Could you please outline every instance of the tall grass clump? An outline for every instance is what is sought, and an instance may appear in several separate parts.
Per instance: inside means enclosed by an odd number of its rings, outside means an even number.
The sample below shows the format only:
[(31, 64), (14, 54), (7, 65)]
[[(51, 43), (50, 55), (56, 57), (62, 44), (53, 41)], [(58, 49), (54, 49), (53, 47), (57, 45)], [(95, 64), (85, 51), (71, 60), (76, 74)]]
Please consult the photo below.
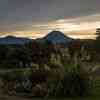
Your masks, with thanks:
[[(63, 92), (64, 96), (84, 96), (88, 95), (89, 91), (89, 77), (88, 72), (85, 72), (87, 71), (83, 68), (82, 67), (82, 66), (78, 64), (78, 65), (75, 66), (74, 64), (73, 67), (72, 66), (68, 71), (67, 69), (64, 77), (64, 78), (62, 82), (63, 88)], [(66, 67), (70, 67), (71, 66), (68, 66)]]
[[(59, 74), (58, 78), (56, 75), (57, 78), (50, 83), (51, 85), (50, 91), (51, 90), (49, 97), (50, 96), (57, 97), (61, 96), (59, 97), (74, 97), (83, 96), (87, 96), (89, 93), (89, 85), (90, 85), (88, 72), (78, 64), (79, 65), (68, 64), (70, 65), (65, 66), (65, 71), (62, 73), (60, 72), (62, 77), (61, 78), (59, 73), (58, 76)], [(59, 69), (60, 70), (61, 72), (61, 69)]]

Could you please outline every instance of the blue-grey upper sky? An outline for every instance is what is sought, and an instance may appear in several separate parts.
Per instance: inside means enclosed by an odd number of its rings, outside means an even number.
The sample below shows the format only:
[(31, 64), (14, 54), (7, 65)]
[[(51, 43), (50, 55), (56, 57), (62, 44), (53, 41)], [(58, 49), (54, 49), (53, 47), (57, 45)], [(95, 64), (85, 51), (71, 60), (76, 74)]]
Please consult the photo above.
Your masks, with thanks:
[[(70, 21), (71, 24), (77, 24), (75, 25), (82, 23), (86, 22), (86, 23), (96, 22), (100, 22), (100, 0), (0, 0), (0, 33), (3, 34), (12, 33), (10, 32), (17, 34), (16, 32), (21, 32), (30, 31), (35, 32), (41, 30), (45, 30), (52, 29), (51, 24), (53, 22), (57, 23), (58, 25), (58, 22), (62, 23), (62, 22), (66, 23)], [(55, 24), (54, 25), (55, 27)]]

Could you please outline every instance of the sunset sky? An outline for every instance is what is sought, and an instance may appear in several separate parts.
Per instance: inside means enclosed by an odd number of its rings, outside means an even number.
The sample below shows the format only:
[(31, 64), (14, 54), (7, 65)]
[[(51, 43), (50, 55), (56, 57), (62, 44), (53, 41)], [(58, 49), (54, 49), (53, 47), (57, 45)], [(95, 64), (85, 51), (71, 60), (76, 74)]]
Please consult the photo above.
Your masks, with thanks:
[(64, 32), (66, 35), (77, 38), (95, 38), (95, 34), (96, 28), (99, 28), (100, 26), (100, 0), (0, 0), (0, 36), (11, 35), (22, 36), (34, 38), (38, 38), (44, 36), (49, 32), (53, 30), (58, 30)]

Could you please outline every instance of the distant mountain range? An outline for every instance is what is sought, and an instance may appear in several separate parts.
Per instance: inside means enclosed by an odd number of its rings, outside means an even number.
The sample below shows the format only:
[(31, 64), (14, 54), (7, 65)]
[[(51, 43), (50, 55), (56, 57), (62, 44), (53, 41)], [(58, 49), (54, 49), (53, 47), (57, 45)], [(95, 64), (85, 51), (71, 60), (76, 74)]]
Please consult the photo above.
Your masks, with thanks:
[(32, 41), (32, 39), (21, 37), (9, 36), (4, 37), (0, 38), (0, 44), (14, 44), (23, 45), (24, 44)]
[[(58, 31), (53, 31), (49, 33), (49, 34), (42, 38), (38, 39), (35, 40), (42, 43), (43, 43), (47, 41), (48, 41), (54, 44), (64, 43), (68, 44), (66, 43), (69, 43), (75, 39), (73, 39), (64, 35), (62, 32)], [(22, 45), (29, 42), (33, 41), (33, 39), (32, 39), (21, 37), (8, 36), (0, 38), (0, 44), (18, 44)]]

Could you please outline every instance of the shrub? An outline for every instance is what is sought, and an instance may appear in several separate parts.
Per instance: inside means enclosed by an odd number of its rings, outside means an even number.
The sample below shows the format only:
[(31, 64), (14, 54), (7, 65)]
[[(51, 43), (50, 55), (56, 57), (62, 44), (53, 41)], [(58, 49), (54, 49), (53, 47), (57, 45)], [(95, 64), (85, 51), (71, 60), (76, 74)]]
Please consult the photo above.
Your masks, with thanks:
[(68, 72), (66, 72), (65, 76), (62, 82), (63, 88), (63, 94), (69, 96), (84, 96), (88, 94), (89, 90), (89, 77), (87, 72), (79, 65), (78, 65), (74, 67)]
[[(23, 91), (24, 92), (29, 91), (27, 92), (31, 91), (31, 85), (32, 85), (30, 80), (29, 79), (30, 75), (31, 77), (31, 70), (27, 70), (29, 69), (25, 70), (17, 70), (9, 72), (7, 72), (1, 76), (2, 78), (3, 83), (3, 87), (5, 87), (6, 91), (9, 87), (10, 88), (14, 87), (13, 90), (17, 92), (22, 92)], [(11, 89), (10, 89), (9, 92), (12, 92), (10, 91)], [(13, 85), (8, 85), (11, 84)]]
[(88, 74), (80, 65), (74, 66), (76, 65), (71, 66), (73, 65), (69, 66), (66, 67), (72, 67), (65, 70), (67, 71), (64, 73), (63, 72), (64, 76), (65, 77), (61, 78), (59, 76), (59, 80), (57, 79), (56, 79), (49, 84), (51, 84), (51, 88), (49, 88), (50, 91), (49, 96), (59, 97), (60, 96), (66, 96), (64, 97), (69, 96), (84, 96), (88, 95), (89, 91), (89, 79)]

